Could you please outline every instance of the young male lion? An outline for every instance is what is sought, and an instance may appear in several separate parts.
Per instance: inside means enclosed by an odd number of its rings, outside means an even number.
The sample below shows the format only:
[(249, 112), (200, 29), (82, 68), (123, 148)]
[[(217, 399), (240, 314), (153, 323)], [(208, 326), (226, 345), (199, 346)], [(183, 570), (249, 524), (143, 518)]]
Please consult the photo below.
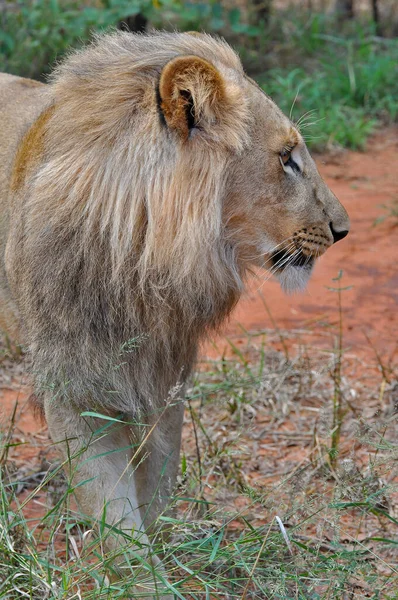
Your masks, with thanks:
[[(297, 128), (244, 72), (236, 53), (224, 42), (206, 35), (156, 33), (149, 35), (115, 33), (99, 37), (91, 46), (68, 57), (55, 71), (49, 86), (8, 75), (0, 76), (0, 196), (2, 204), (1, 324), (12, 338), (23, 343), (31, 357), (37, 396), (44, 410), (53, 441), (63, 450), (81, 510), (99, 519), (106, 505), (106, 520), (121, 532), (137, 535), (154, 522), (171, 496), (178, 468), (183, 410), (183, 386), (194, 365), (199, 341), (226, 318), (241, 295), (247, 270), (254, 265), (271, 270), (287, 291), (305, 287), (317, 257), (349, 231), (347, 212), (323, 182)], [(120, 543), (117, 536), (109, 535), (106, 543), (113, 548)], [(106, 421), (83, 412), (100, 413), (113, 420)]]

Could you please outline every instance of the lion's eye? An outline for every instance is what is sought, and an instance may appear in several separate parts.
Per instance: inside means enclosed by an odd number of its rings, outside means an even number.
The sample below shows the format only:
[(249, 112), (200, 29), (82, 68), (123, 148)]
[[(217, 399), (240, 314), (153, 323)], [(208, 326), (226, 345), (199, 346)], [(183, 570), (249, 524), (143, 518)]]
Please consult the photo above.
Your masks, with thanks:
[(280, 161), (283, 168), (286, 173), (292, 172), (296, 174), (300, 174), (301, 172), (300, 168), (296, 161), (293, 159), (292, 154), (294, 148), (285, 147), (280, 154)]
[(291, 150), (284, 149), (281, 153), (280, 155), (282, 163), (285, 165), (288, 163), (291, 157)]

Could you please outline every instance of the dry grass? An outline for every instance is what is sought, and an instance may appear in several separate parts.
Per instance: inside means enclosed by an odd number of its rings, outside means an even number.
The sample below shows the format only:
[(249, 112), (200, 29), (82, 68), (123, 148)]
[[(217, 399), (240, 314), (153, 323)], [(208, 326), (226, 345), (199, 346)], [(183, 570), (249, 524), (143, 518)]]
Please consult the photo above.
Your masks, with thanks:
[[(172, 541), (163, 549), (173, 591), (182, 599), (283, 598), (324, 599), (397, 598), (398, 590), (397, 440), (396, 431), (398, 395), (397, 370), (378, 356), (371, 365), (343, 351), (340, 382), (342, 424), (337, 446), (333, 442), (333, 400), (336, 390), (336, 336), (328, 327), (324, 333), (324, 351), (311, 347), (312, 331), (265, 331), (228, 341), (224, 359), (203, 362), (190, 391), (183, 440), (182, 471), (173, 517), (161, 516), (162, 524), (172, 529)], [(16, 412), (14, 423), (4, 438), (2, 504), (0, 530), (0, 597), (13, 598), (102, 598), (119, 598), (135, 576), (133, 567), (123, 585), (110, 587), (103, 577), (108, 557), (102, 558), (90, 523), (76, 513), (67, 482), (39, 450), (44, 431), (29, 440), (39, 446), (28, 461), (22, 462), (26, 447), (12, 446), (28, 439), (19, 432)], [(135, 561), (133, 548), (128, 561)]]

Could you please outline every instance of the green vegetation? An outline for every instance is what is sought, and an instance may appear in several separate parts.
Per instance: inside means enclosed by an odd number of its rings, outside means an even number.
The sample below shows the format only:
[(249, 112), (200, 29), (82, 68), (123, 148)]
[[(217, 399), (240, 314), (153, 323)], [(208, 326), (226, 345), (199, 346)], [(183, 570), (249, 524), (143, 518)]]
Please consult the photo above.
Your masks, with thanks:
[(27, 77), (40, 78), (51, 70), (52, 65), (70, 48), (77, 47), (90, 38), (90, 32), (100, 31), (117, 24), (119, 20), (126, 16), (126, 11), (131, 3), (125, 0), (115, 2), (110, 0), (100, 7), (90, 6), (82, 7), (82, 3), (77, 1), (43, 0), (34, 0), (30, 2), (22, 0), (13, 3), (0, 14), (0, 70)]
[[(398, 42), (380, 41), (371, 37), (370, 32), (368, 37), (345, 39), (320, 35), (320, 39), (325, 38), (321, 48), (313, 47), (309, 55), (307, 68), (297, 66), (288, 72), (284, 69), (278, 68), (271, 69), (269, 73), (259, 78), (263, 87), (287, 114), (291, 112), (293, 98), (294, 106), (291, 113), (299, 122), (302, 115), (301, 127), (304, 135), (308, 134), (308, 141), (310, 145), (322, 148), (330, 144), (354, 148), (362, 148), (368, 136), (373, 130), (378, 120), (386, 123), (396, 121), (398, 116)], [(307, 64), (303, 57), (300, 64)]]
[(387, 220), (393, 226), (398, 226), (398, 198), (394, 198), (390, 203), (379, 205), (383, 209), (383, 213), (376, 219), (374, 224), (377, 225)]
[(0, 70), (35, 78), (42, 78), (51, 70), (51, 66), (71, 47), (77, 47), (90, 38), (92, 32), (114, 27), (129, 16), (142, 14), (152, 26), (185, 30), (197, 29), (224, 35), (238, 50), (249, 73), (256, 77), (266, 92), (295, 120), (301, 122), (302, 130), (311, 146), (320, 149), (333, 145), (361, 149), (378, 122), (385, 123), (396, 121), (398, 117), (398, 40), (375, 36), (375, 24), (367, 18), (351, 20), (342, 23), (334, 13), (319, 13), (298, 7), (283, 11), (275, 8), (266, 23), (261, 18), (261, 9), (250, 3), (245, 11), (235, 7), (226, 8), (217, 1), (192, 3), (184, 0), (117, 0), (87, 1), (84, 5), (76, 0), (35, 0), (28, 3), (22, 0), (7, 3), (0, 13)]

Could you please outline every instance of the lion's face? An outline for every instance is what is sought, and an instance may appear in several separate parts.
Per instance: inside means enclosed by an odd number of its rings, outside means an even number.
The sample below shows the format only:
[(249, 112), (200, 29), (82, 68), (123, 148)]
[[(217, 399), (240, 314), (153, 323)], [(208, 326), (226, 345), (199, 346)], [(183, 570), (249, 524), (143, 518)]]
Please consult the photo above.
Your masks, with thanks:
[(223, 217), (226, 230), (238, 252), (241, 261), (264, 267), (277, 276), (283, 288), (289, 291), (304, 288), (311, 274), (316, 258), (320, 256), (334, 243), (347, 235), (349, 228), (349, 221), (346, 211), (322, 179), (300, 133), (269, 98), (252, 82), (248, 79), (249, 107), (254, 118), (251, 125), (249, 148), (235, 160), (230, 171)]
[[(186, 174), (195, 186), (195, 174), (201, 176), (210, 160), (209, 173), (221, 156), (225, 162), (221, 174), (224, 179), (224, 189), (221, 195), (222, 209), (222, 227), (225, 243), (236, 258), (240, 272), (251, 265), (264, 267), (277, 276), (285, 290), (303, 289), (308, 281), (316, 259), (335, 242), (347, 235), (350, 221), (345, 210), (323, 181), (299, 131), (257, 84), (244, 74), (239, 63), (232, 63), (230, 55), (227, 62), (217, 47), (208, 62), (209, 52), (206, 48), (205, 60), (194, 56), (178, 58), (168, 64), (163, 71), (160, 85), (161, 107), (168, 126), (177, 133), (182, 143), (182, 157), (195, 157), (197, 167), (187, 161)], [(203, 53), (204, 38), (197, 42), (196, 52)], [(198, 200), (199, 209), (205, 200)]]

